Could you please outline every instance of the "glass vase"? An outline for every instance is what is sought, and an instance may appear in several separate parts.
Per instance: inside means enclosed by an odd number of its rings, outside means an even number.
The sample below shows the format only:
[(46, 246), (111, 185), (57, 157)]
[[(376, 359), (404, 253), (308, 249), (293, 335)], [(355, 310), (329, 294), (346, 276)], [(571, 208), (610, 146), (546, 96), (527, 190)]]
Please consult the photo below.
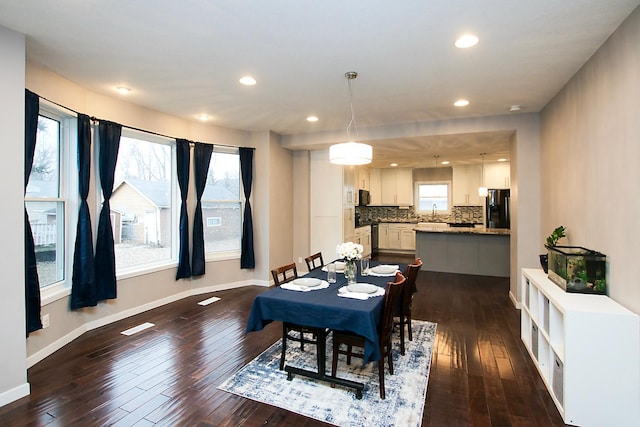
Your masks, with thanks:
[(345, 264), (345, 266), (344, 273), (348, 283), (346, 284), (350, 285), (354, 285), (356, 282), (357, 273), (357, 269), (355, 260), (347, 260)]

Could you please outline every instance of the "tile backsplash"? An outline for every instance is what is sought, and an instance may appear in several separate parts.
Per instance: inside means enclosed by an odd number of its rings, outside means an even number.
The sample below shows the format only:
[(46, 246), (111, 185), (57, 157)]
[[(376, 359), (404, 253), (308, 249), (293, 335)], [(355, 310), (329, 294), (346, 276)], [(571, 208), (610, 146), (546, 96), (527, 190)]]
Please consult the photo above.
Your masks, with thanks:
[(381, 222), (429, 222), (468, 223), (483, 224), (483, 210), (482, 206), (453, 206), (451, 214), (443, 214), (437, 213), (434, 215), (430, 213), (424, 214), (416, 214), (414, 207), (407, 208), (371, 206), (359, 206), (355, 209), (360, 215), (360, 219), (361, 223)]

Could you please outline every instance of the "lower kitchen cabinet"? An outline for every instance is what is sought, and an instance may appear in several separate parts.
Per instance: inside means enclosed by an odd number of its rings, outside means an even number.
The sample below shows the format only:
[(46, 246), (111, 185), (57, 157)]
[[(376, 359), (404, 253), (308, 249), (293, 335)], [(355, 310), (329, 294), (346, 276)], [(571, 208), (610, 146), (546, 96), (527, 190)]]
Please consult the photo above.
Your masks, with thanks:
[(363, 251), (362, 256), (367, 257), (371, 256), (372, 247), (371, 236), (371, 226), (362, 226), (364, 227), (359, 227), (355, 229), (355, 240), (354, 238), (355, 243), (361, 244), (363, 247)]
[(379, 249), (389, 249), (401, 251), (414, 251), (416, 246), (415, 241), (415, 224), (386, 223), (386, 224), (379, 224)]
[(606, 296), (568, 293), (551, 282), (543, 271), (538, 269), (523, 269), (521, 279), (521, 338), (565, 423), (584, 426), (640, 426), (640, 363), (640, 317)]

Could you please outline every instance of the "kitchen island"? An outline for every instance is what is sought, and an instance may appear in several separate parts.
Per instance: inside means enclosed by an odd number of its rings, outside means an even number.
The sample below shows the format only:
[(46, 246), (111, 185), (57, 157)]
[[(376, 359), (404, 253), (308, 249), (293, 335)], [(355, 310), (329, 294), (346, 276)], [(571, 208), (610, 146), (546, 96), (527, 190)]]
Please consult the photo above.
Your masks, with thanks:
[(489, 276), (510, 277), (510, 238), (509, 229), (482, 228), (472, 227), (445, 227), (421, 223), (416, 226), (416, 256), (421, 258), (423, 262), (422, 270), (430, 271)]

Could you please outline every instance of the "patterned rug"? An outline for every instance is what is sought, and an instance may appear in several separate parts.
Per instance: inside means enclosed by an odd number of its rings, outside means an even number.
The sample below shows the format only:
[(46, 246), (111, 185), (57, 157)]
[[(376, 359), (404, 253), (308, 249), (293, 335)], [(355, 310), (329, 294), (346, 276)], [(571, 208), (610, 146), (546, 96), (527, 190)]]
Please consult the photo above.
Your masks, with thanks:
[[(400, 355), (398, 343), (393, 355), (394, 375), (390, 375), (385, 368), (385, 380), (386, 400), (380, 399), (377, 362), (370, 363), (363, 367), (361, 359), (353, 359), (351, 366), (346, 365), (346, 361), (341, 354), (338, 364), (338, 376), (365, 384), (362, 400), (356, 400), (354, 390), (337, 386), (333, 389), (326, 383), (295, 375), (292, 381), (286, 381), (287, 373), (278, 370), (280, 357), (281, 344), (279, 340), (217, 388), (219, 389), (342, 427), (371, 426), (421, 426), (436, 326), (435, 322), (413, 321), (413, 341), (405, 341), (406, 351), (404, 356)], [(298, 345), (290, 345), (285, 359), (288, 365), (315, 371), (315, 346), (311, 346), (302, 353)], [(330, 371), (331, 349), (331, 334), (327, 339), (327, 370)]]

